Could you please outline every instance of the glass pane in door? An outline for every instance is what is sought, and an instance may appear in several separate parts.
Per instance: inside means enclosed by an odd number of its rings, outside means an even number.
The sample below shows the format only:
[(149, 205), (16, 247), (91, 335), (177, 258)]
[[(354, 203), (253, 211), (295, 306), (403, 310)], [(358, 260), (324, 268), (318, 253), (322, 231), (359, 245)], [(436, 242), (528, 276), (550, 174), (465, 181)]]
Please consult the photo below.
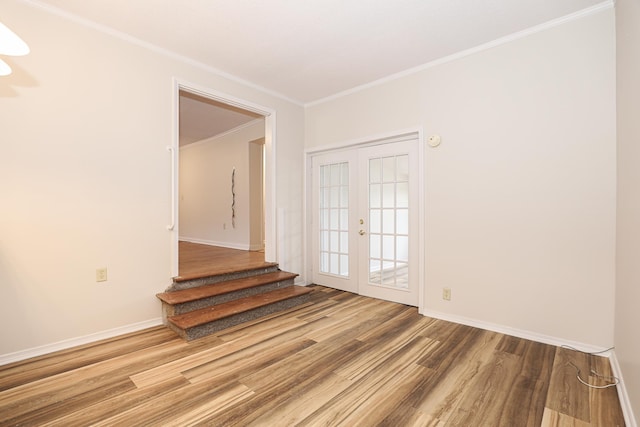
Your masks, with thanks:
[(349, 211), (349, 162), (320, 165), (319, 193), (319, 240), (320, 244), (319, 253), (320, 260), (319, 269), (322, 273), (345, 277), (349, 277), (349, 258), (348, 235)]
[(373, 285), (403, 289), (407, 289), (409, 285), (408, 276), (409, 229), (408, 206), (409, 202), (408, 191), (409, 187), (408, 182), (408, 155), (387, 156), (369, 159), (369, 259), (369, 282)]

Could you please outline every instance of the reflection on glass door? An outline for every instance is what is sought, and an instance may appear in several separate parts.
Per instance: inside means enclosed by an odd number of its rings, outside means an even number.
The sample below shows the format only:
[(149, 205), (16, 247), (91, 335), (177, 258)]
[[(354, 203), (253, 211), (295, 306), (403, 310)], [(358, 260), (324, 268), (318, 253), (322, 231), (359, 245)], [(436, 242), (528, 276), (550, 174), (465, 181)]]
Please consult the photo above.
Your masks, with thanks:
[(404, 289), (408, 289), (409, 265), (409, 206), (408, 193), (409, 187), (408, 154), (369, 158), (369, 284)]
[(354, 209), (358, 208), (354, 198), (356, 193), (353, 186), (357, 180), (353, 175), (357, 167), (357, 151), (345, 151), (317, 155), (312, 158), (312, 234), (311, 238), (313, 249), (312, 280), (315, 283), (351, 292), (357, 292), (358, 286), (357, 249), (357, 233), (350, 232), (353, 227), (351, 223), (355, 218)]
[(335, 275), (349, 277), (349, 244), (348, 240), (349, 224), (349, 166), (348, 162), (320, 165), (319, 202), (319, 232), (320, 248), (319, 252), (320, 260), (319, 272)]
[(418, 217), (417, 213), (418, 199), (418, 150), (416, 140), (406, 140), (359, 149), (359, 213), (362, 226), (359, 232), (359, 270), (360, 282), (358, 288), (359, 294), (415, 306), (418, 305)]

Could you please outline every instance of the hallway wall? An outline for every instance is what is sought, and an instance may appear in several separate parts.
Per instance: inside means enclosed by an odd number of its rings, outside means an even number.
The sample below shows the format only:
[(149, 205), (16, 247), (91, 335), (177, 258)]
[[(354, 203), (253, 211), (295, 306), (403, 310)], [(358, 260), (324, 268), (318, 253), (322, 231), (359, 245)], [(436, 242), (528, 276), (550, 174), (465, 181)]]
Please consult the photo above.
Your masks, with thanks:
[(640, 343), (637, 326), (640, 322), (640, 312), (637, 307), (640, 300), (640, 264), (638, 260), (640, 249), (640, 123), (637, 116), (640, 109), (640, 49), (640, 2), (636, 0), (618, 0), (616, 4), (617, 46), (617, 124), (618, 150), (617, 246), (617, 268), (615, 330), (615, 352), (624, 376), (625, 387), (628, 393), (629, 403), (633, 405), (636, 421), (640, 420)]
[[(250, 169), (250, 141), (264, 137), (264, 120), (259, 120), (218, 137), (209, 138), (180, 148), (180, 204), (179, 227), (180, 239), (194, 242), (245, 250), (250, 250), (251, 224), (250, 199), (251, 194)], [(235, 167), (235, 220), (232, 220), (232, 174)]]

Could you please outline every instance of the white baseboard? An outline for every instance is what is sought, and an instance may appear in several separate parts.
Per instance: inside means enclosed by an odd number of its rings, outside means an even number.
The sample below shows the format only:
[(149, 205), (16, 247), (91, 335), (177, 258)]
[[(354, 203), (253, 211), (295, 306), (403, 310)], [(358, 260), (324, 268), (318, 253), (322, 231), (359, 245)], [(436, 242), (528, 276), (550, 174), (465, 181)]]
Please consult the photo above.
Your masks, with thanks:
[(638, 425), (633, 412), (630, 399), (626, 390), (625, 384), (621, 368), (616, 356), (615, 350), (613, 350), (609, 358), (613, 375), (619, 379), (619, 382), (616, 388), (617, 388), (618, 395), (625, 421), (626, 427), (638, 427)]
[(233, 249), (246, 250), (251, 250), (250, 245), (246, 244), (232, 243), (227, 242), (213, 241), (201, 239), (188, 237), (184, 237), (180, 236), (178, 240), (187, 242), (207, 245), (211, 246), (215, 246)]
[(249, 245), (249, 250), (252, 251), (260, 251), (265, 249), (265, 245), (263, 244), (251, 244), (253, 245)]
[(112, 338), (121, 335), (161, 325), (163, 324), (161, 318), (156, 318), (100, 332), (65, 340), (50, 344), (3, 355), (0, 355), (0, 366), (15, 362), (74, 347), (98, 341), (104, 339)]
[(568, 346), (584, 352), (595, 353), (601, 353), (601, 356), (608, 357), (610, 353), (606, 348), (568, 340), (524, 330), (513, 328), (506, 326), (477, 320), (460, 316), (425, 309), (423, 315), (439, 319), (470, 326), (517, 337), (555, 346)]

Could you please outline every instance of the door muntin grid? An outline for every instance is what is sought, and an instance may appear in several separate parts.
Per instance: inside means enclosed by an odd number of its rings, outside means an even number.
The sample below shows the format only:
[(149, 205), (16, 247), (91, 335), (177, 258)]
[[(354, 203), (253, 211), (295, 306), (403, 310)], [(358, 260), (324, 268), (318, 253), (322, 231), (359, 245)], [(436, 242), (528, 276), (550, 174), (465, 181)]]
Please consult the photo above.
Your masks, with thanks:
[(344, 162), (320, 165), (319, 191), (319, 269), (321, 273), (344, 277), (349, 277), (349, 247), (348, 243), (349, 235), (349, 162)]
[(368, 208), (369, 218), (369, 284), (378, 286), (404, 290), (409, 289), (409, 158), (407, 154), (369, 158), (369, 181), (368, 185), (369, 195), (369, 204)]

